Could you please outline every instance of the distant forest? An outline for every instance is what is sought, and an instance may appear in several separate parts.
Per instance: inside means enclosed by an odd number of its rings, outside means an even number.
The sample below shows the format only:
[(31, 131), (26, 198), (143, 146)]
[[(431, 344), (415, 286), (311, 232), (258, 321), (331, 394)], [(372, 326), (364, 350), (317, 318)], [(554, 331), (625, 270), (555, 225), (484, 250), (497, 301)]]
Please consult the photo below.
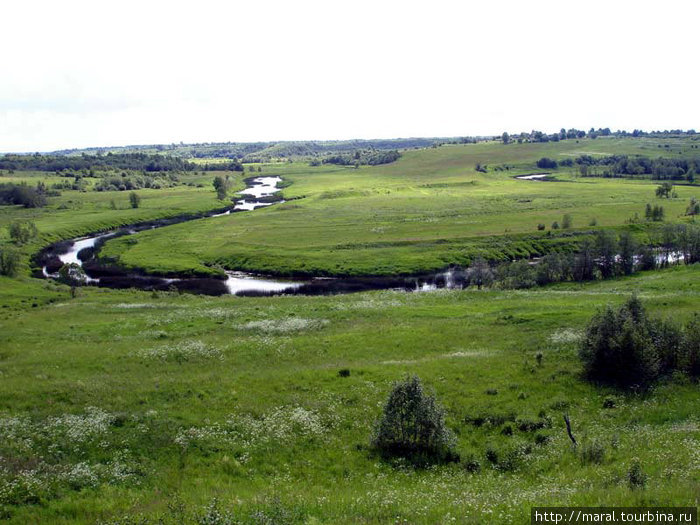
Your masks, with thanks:
[(110, 153), (104, 154), (84, 154), (70, 156), (56, 154), (40, 155), (42, 154), (22, 155), (10, 154), (0, 157), (0, 169), (11, 171), (20, 171), (27, 170), (61, 172), (66, 170), (75, 171), (81, 171), (86, 175), (92, 176), (97, 172), (116, 170), (126, 170), (146, 172), (178, 172), (202, 170), (225, 170), (242, 171), (243, 167), (237, 159), (226, 163), (204, 164), (196, 164), (177, 157), (164, 155), (140, 153)]
[(504, 144), (530, 142), (557, 142), (566, 140), (586, 138), (595, 139), (600, 136), (606, 137), (611, 136), (623, 138), (626, 137), (639, 137), (662, 138), (680, 137), (690, 135), (695, 135), (696, 131), (692, 129), (686, 131), (678, 129), (674, 130), (654, 131), (647, 132), (642, 130), (636, 129), (631, 132), (623, 130), (611, 131), (611, 128), (591, 128), (588, 132), (574, 128), (567, 129), (561, 128), (560, 132), (550, 134), (540, 131), (534, 130), (511, 135), (507, 132), (503, 133), (500, 138)]
[(411, 138), (364, 140), (314, 141), (295, 141), (240, 143), (236, 142), (214, 143), (130, 146), (110, 148), (96, 148), (64, 150), (53, 152), (53, 155), (62, 155), (73, 156), (83, 154), (131, 153), (162, 154), (184, 158), (224, 158), (237, 159), (243, 162), (265, 162), (282, 158), (304, 158), (309, 159), (348, 154), (366, 150), (391, 151), (429, 147), (449, 143), (470, 143), (486, 140), (492, 140), (494, 137), (478, 137), (434, 138)]

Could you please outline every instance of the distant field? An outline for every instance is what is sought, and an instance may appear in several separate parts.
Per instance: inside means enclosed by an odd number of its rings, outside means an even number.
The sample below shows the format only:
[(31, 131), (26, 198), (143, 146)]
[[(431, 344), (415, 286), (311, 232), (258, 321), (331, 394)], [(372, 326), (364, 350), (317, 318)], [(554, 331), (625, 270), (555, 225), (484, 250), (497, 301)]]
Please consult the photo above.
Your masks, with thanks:
[[(304, 163), (266, 164), (264, 173), (282, 175), (287, 185), (283, 193), (289, 202), (252, 213), (192, 222), (139, 234), (133, 239), (108, 241), (102, 254), (117, 258), (124, 264), (159, 273), (195, 269), (204, 271), (207, 266), (218, 265), (228, 268), (280, 274), (303, 273), (333, 275), (410, 273), (437, 270), (452, 264), (467, 264), (476, 257), (499, 258), (527, 257), (572, 239), (551, 239), (546, 231), (538, 233), (537, 224), (545, 224), (547, 230), (566, 213), (572, 216), (575, 230), (587, 229), (594, 218), (598, 227), (621, 227), (637, 213), (643, 218), (645, 203), (663, 204), (668, 221), (687, 220), (682, 217), (691, 196), (700, 197), (700, 186), (678, 186), (676, 199), (655, 199), (655, 182), (578, 177), (576, 168), (560, 169), (554, 173), (560, 182), (515, 181), (515, 175), (539, 170), (533, 165), (541, 156), (560, 160), (586, 154), (694, 155), (692, 139), (676, 140), (599, 138), (555, 143), (515, 144), (485, 143), (447, 146), (405, 152), (399, 161), (386, 165), (356, 169), (326, 165), (313, 168)], [(489, 166), (486, 174), (474, 170), (477, 163)]]

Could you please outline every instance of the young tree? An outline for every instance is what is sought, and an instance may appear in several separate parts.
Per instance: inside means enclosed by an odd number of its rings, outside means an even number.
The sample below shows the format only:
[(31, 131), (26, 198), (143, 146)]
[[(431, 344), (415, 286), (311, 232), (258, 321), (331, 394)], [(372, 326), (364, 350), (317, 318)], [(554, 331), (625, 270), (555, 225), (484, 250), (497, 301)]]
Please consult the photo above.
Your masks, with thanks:
[(141, 199), (139, 195), (135, 192), (131, 192), (129, 196), (130, 202), (131, 207), (135, 209), (139, 207)]
[(13, 221), (8, 227), (10, 237), (14, 243), (19, 245), (27, 243), (30, 240), (36, 237), (38, 233), (38, 229), (34, 223), (30, 221)]
[(692, 198), (691, 196), (690, 202), (686, 210), (686, 215), (691, 216), (699, 215), (700, 213), (700, 203), (697, 198), (693, 196)]
[(435, 396), (425, 392), (420, 380), (416, 375), (395, 383), (386, 403), (371, 440), (372, 446), (385, 457), (405, 457), (419, 464), (456, 460), (456, 455), (453, 450), (455, 439), (445, 423), (445, 413), (436, 400)]
[(598, 264), (601, 274), (603, 278), (608, 278), (613, 276), (615, 272), (615, 260), (618, 248), (617, 240), (612, 232), (601, 230), (596, 233), (595, 245)]
[(582, 281), (593, 280), (595, 277), (595, 257), (593, 244), (589, 239), (585, 239), (581, 244), (579, 252), (575, 255), (572, 270), (572, 276), (575, 281)]
[(562, 223), (562, 228), (565, 229), (569, 229), (573, 226), (573, 222), (572, 217), (570, 214), (566, 214), (563, 216)]
[(662, 197), (669, 198), (673, 189), (673, 185), (669, 182), (664, 182), (660, 185), (656, 187), (656, 196), (661, 198)]
[(654, 205), (652, 209), (651, 215), (652, 219), (652, 221), (659, 222), (660, 222), (664, 220), (665, 212), (663, 207), (659, 205), (659, 206)]
[(634, 272), (635, 262), (635, 255), (639, 246), (633, 235), (630, 232), (624, 231), (620, 237), (619, 241), (620, 263), (620, 269), (625, 275), (629, 275)]
[(487, 286), (493, 282), (494, 277), (493, 272), (487, 262), (483, 258), (479, 257), (472, 264), (468, 271), (470, 283), (477, 285), (478, 290), (483, 286)]
[(225, 200), (227, 196), (227, 193), (229, 189), (229, 182), (228, 178), (224, 178), (223, 176), (218, 175), (214, 178), (213, 185), (215, 190), (217, 194), (217, 198), (220, 200)]
[(510, 142), (510, 137), (508, 133), (504, 131), (501, 138), (502, 138), (503, 145), (504, 144), (509, 144)]
[(75, 263), (67, 263), (60, 268), (58, 274), (59, 274), (58, 281), (71, 286), (79, 286), (84, 285), (87, 281), (87, 277), (81, 266)]
[(20, 255), (18, 251), (8, 246), (0, 248), (0, 274), (11, 277), (16, 275), (19, 269), (20, 261)]

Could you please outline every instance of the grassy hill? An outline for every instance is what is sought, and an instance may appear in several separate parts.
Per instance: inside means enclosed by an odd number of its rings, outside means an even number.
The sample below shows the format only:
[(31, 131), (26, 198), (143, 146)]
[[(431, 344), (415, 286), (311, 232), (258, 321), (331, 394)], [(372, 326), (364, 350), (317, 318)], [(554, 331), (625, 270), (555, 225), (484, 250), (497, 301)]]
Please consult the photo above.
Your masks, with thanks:
[[(385, 291), (333, 296), (213, 297), (83, 287), (73, 291), (53, 281), (0, 276), (0, 517), (5, 523), (178, 525), (184, 523), (307, 524), (405, 523), (528, 524), (532, 505), (632, 506), (647, 505), (695, 506), (700, 498), (700, 388), (683, 373), (664, 378), (647, 392), (626, 392), (585, 382), (577, 352), (584, 329), (596, 309), (637, 294), (652, 315), (683, 324), (697, 316), (700, 299), (700, 268), (695, 264), (583, 284), (568, 282), (521, 291), (494, 288), (417, 292)], [(695, 155), (692, 137), (671, 143), (651, 138), (603, 138), (542, 144), (468, 144), (408, 151), (394, 164), (356, 169), (296, 162), (262, 164), (262, 174), (284, 176), (286, 203), (259, 210), (165, 227), (107, 243), (103, 253), (152, 271), (216, 265), (274, 272), (377, 273), (412, 272), (470, 260), (473, 256), (513, 257), (553, 248), (570, 248), (577, 236), (596, 228), (630, 228), (626, 221), (649, 202), (666, 207), (666, 222), (689, 222), (683, 214), (690, 196), (700, 196), (699, 186), (676, 186), (677, 198), (658, 200), (652, 180), (581, 178), (570, 167), (554, 171), (555, 182), (521, 181), (513, 176), (534, 171), (538, 158), (569, 158), (584, 154)], [(20, 248), (26, 260), (46, 243), (132, 222), (220, 208), (208, 174), (184, 174), (181, 186), (140, 191), (142, 206), (130, 209), (127, 192), (63, 191), (44, 208), (0, 207), (0, 249), (10, 245), (6, 226), (17, 218), (34, 220), (40, 236)], [(394, 382), (416, 373), (446, 409), (446, 425), (455, 435), (460, 461), (417, 470), (401, 459), (381, 459), (370, 447), (371, 434)], [(0, 176), (0, 182), (57, 182), (51, 174), (26, 173)], [(548, 233), (565, 212), (573, 215), (573, 229)], [(568, 439), (563, 414), (569, 414), (578, 447)], [(242, 173), (233, 173), (235, 189), (243, 188)], [(646, 225), (635, 225), (643, 237)]]
[[(515, 175), (539, 171), (534, 164), (542, 157), (561, 159), (588, 155), (621, 154), (655, 156), (660, 151), (654, 139), (600, 138), (541, 144), (512, 144), (488, 143), (453, 145), (405, 152), (399, 160), (391, 164), (357, 169), (331, 166), (310, 167), (304, 163), (265, 165), (265, 173), (283, 176), (287, 185), (283, 194), (289, 202), (249, 214), (238, 214), (215, 221), (196, 221), (108, 242), (102, 254), (118, 259), (123, 265), (144, 268), (155, 273), (189, 269), (204, 271), (206, 266), (219, 265), (227, 268), (277, 274), (382, 275), (438, 270), (453, 264), (467, 264), (477, 256), (495, 259), (525, 257), (555, 248), (570, 247), (576, 240), (567, 232), (551, 232), (551, 225), (565, 214), (571, 214), (575, 231), (587, 231), (593, 219), (598, 227), (624, 227), (636, 214), (643, 217), (646, 203), (663, 204), (668, 221), (686, 220), (683, 215), (691, 197), (700, 197), (700, 186), (678, 186), (676, 199), (655, 199), (653, 181), (579, 177), (576, 168), (565, 168), (553, 171), (558, 182), (515, 180)], [(693, 142), (689, 139), (660, 150), (666, 155), (694, 155)], [(488, 166), (486, 174), (476, 171), (476, 164)], [(546, 225), (546, 231), (537, 231), (538, 224)]]

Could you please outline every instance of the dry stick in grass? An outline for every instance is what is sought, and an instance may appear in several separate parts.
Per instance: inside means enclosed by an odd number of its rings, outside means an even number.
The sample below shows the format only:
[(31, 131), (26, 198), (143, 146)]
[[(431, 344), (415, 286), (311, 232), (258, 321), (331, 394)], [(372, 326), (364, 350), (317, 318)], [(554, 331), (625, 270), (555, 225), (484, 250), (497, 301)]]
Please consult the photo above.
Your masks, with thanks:
[(577, 446), (577, 442), (575, 438), (572, 433), (570, 421), (568, 414), (564, 414), (564, 419), (566, 424), (567, 430), (568, 435), (572, 442), (574, 446)]

